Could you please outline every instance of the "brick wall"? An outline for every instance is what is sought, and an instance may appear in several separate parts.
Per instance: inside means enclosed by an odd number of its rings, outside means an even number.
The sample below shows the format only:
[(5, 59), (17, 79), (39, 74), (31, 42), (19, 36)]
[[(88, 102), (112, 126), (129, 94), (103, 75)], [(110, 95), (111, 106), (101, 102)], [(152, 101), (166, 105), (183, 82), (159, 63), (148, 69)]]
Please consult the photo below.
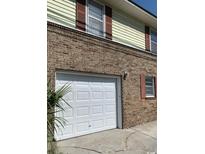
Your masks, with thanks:
[(151, 121), (156, 120), (157, 116), (157, 103), (156, 99), (141, 99), (140, 90), (140, 74), (144, 73), (146, 75), (152, 75), (156, 76), (157, 71), (157, 67), (156, 56), (139, 50), (116, 43), (106, 39), (95, 37), (88, 34), (67, 28), (48, 22), (47, 32), (48, 60), (48, 80), (51, 80), (52, 85), (54, 85), (54, 78), (56, 70), (69, 70), (85, 72), (99, 73), (109, 75), (116, 75), (123, 76), (124, 71), (127, 71), (129, 74), (126, 80), (122, 80), (122, 91), (123, 113), (123, 128), (127, 128), (143, 123)]

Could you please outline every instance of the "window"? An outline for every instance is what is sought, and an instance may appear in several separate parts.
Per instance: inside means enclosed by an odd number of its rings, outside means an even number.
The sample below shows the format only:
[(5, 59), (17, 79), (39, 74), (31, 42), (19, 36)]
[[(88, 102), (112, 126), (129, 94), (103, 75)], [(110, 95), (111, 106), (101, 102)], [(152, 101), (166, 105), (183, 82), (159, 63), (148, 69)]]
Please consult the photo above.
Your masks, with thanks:
[(150, 33), (151, 39), (151, 52), (156, 53), (157, 53), (157, 32), (151, 29)]
[(155, 97), (155, 90), (154, 77), (146, 76), (145, 81), (146, 96), (147, 97)]
[(87, 17), (87, 30), (88, 32), (98, 36), (103, 36), (104, 34), (103, 30), (104, 28), (104, 6), (95, 2), (92, 0), (88, 0), (88, 4)]

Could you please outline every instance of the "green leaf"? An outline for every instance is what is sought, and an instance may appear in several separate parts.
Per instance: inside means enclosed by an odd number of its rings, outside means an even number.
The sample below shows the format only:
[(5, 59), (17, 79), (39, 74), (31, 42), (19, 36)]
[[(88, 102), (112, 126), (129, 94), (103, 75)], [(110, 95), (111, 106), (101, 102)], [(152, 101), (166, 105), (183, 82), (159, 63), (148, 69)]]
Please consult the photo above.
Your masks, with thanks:
[(61, 87), (56, 90), (53, 90), (50, 84), (50, 80), (47, 85), (47, 127), (48, 131), (47, 132), (49, 137), (49, 134), (54, 135), (54, 132), (56, 132), (58, 127), (58, 131), (59, 129), (64, 127), (68, 121), (62, 117), (56, 117), (55, 113), (63, 111), (65, 111), (65, 109), (67, 106), (72, 108), (71, 106), (63, 97), (71, 91), (71, 89), (70, 84), (67, 83)]

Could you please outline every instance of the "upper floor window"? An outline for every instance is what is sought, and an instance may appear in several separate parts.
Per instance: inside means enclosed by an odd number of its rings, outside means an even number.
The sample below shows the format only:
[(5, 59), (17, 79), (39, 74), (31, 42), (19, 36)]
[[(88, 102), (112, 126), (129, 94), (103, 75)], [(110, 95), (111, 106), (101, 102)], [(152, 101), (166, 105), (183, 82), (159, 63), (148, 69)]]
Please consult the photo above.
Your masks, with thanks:
[(95, 2), (92, 0), (88, 0), (87, 18), (87, 30), (88, 32), (98, 36), (103, 36), (104, 34), (104, 6), (100, 4)]
[(151, 52), (156, 53), (157, 53), (157, 32), (151, 29), (150, 31), (151, 43)]

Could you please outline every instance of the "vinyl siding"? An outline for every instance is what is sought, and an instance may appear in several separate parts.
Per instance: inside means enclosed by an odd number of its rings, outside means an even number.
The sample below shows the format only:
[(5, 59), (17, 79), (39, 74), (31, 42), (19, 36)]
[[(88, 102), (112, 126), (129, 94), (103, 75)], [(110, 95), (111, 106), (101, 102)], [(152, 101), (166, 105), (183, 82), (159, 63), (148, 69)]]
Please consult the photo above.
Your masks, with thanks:
[(112, 31), (113, 41), (119, 42), (136, 48), (145, 49), (145, 31), (144, 26), (146, 26), (142, 23), (141, 23), (135, 19), (134, 19), (130, 17), (128, 18), (124, 13), (117, 10), (113, 9), (112, 22)]
[[(134, 18), (130, 17), (129, 17), (123, 12), (114, 8), (112, 8), (112, 40), (126, 45), (145, 50), (145, 28), (144, 30), (145, 25), (139, 21)], [(47, 0), (47, 15), (48, 21), (50, 21), (67, 27), (76, 28), (76, 0)], [(101, 0), (98, 1), (102, 2)]]
[(65, 26), (75, 28), (76, 24), (76, 1), (74, 0), (47, 0), (47, 15), (48, 21), (49, 21)]

